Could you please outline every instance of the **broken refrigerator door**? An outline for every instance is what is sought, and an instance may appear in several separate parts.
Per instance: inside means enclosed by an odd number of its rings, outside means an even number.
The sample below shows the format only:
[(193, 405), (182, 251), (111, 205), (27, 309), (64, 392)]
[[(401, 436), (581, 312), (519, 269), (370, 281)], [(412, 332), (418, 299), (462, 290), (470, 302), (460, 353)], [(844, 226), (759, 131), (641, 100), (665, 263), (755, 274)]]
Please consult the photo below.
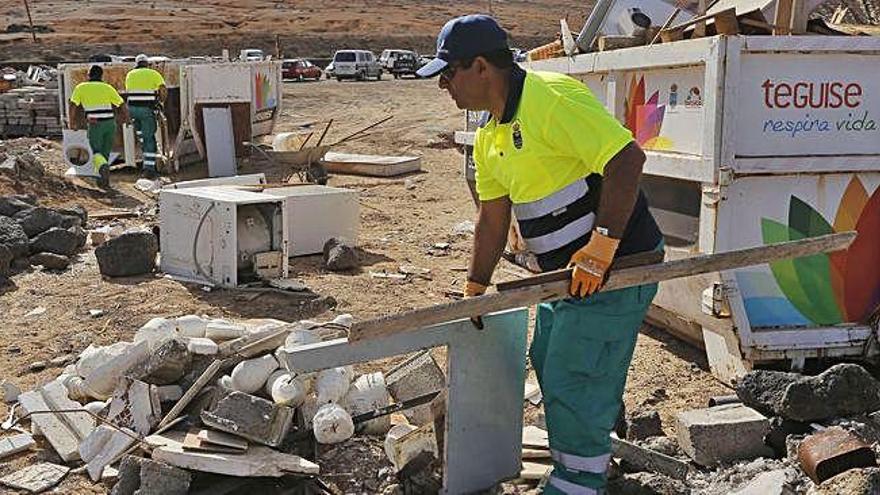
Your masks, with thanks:
[(163, 190), (160, 195), (161, 249), (161, 269), (176, 279), (226, 287), (235, 287), (241, 284), (265, 278), (283, 278), (287, 276), (288, 233), (285, 218), (285, 199), (260, 193), (221, 187), (204, 187), (178, 190)]

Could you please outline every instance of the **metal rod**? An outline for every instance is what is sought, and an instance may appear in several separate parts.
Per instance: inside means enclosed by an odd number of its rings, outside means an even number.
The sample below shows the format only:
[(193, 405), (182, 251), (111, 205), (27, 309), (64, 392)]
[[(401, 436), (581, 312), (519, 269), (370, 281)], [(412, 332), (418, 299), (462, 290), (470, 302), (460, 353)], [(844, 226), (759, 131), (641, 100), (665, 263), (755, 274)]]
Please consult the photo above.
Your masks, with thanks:
[(320, 146), (324, 139), (329, 129), (334, 121), (333, 119), (330, 119), (327, 124), (316, 145), (316, 147)]
[(370, 129), (375, 127), (385, 122), (386, 122), (395, 116), (391, 115), (379, 121), (369, 125), (368, 126), (357, 131), (335, 142), (332, 146), (338, 145), (347, 140)]
[(37, 39), (35, 30), (30, 10), (28, 0), (23, 0), (24, 2), (25, 7), (27, 15), (32, 36), (34, 42), (37, 42)]

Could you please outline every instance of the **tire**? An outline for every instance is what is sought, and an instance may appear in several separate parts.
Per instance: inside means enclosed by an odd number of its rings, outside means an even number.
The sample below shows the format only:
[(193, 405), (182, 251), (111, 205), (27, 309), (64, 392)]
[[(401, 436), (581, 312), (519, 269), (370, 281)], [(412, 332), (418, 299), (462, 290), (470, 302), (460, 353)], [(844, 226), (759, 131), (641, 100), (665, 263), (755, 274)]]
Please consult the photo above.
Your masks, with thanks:
[(377, 81), (381, 81), (382, 80), (383, 72), (380, 70), (377, 74), (376, 79)]
[(358, 72), (356, 76), (356, 80), (359, 81), (364, 81), (366, 78), (364, 73), (362, 72)]
[(305, 79), (303, 75), (301, 73), (298, 77), (298, 81), (301, 82), (303, 82)]
[(337, 82), (341, 82), (342, 80), (342, 78), (337, 76), (337, 78), (336, 76)]

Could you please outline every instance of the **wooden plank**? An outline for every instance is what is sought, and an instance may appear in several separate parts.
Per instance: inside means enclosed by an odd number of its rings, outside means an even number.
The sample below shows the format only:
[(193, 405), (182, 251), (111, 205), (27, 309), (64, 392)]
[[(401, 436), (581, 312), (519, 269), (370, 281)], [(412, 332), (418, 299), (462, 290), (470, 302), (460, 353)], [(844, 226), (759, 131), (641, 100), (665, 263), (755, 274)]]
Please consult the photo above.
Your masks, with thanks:
[(221, 360), (214, 360), (186, 392), (183, 396), (162, 419), (157, 426), (158, 429), (161, 429), (169, 424), (174, 420), (202, 389), (206, 384), (214, 378), (223, 363)]
[(651, 325), (660, 328), (675, 337), (697, 348), (704, 349), (703, 334), (702, 328), (698, 325), (682, 318), (677, 314), (673, 312), (652, 304), (649, 309), (646, 316), (645, 321)]
[(545, 464), (533, 462), (524, 462), (520, 474), (520, 479), (527, 480), (540, 480), (550, 472), (554, 467), (550, 464)]
[(794, 0), (777, 0), (776, 5), (776, 10), (774, 20), (774, 24), (773, 35), (787, 35), (791, 34), (792, 17)]
[[(602, 290), (607, 291), (689, 276), (763, 264), (775, 260), (801, 257), (844, 249), (855, 239), (856, 232), (846, 232), (722, 253), (705, 255), (642, 267), (631, 268), (611, 273)], [(455, 320), (569, 297), (569, 282), (564, 280), (475, 297), (355, 323), (350, 333), (350, 342), (413, 331), (421, 328)]]
[(687, 478), (690, 468), (688, 463), (667, 455), (642, 447), (630, 442), (612, 436), (612, 456), (620, 458), (635, 466), (641, 470), (654, 472), (666, 475), (676, 479), (683, 480)]
[(660, 35), (664, 42), (675, 41), (683, 38), (683, 34), (686, 28), (712, 20), (717, 34), (736, 34), (738, 31), (738, 25), (736, 19), (736, 8), (729, 8), (713, 14), (704, 15), (692, 18), (692, 19), (661, 31)]
[[(694, 25), (694, 29), (693, 38), (698, 38), (706, 36), (706, 24), (705, 20), (703, 20)], [(698, 16), (705, 16), (706, 12), (706, 0), (698, 0)]]
[(632, 47), (644, 45), (644, 41), (643, 37), (619, 35), (605, 35), (598, 38), (598, 47), (599, 51), (606, 51)]

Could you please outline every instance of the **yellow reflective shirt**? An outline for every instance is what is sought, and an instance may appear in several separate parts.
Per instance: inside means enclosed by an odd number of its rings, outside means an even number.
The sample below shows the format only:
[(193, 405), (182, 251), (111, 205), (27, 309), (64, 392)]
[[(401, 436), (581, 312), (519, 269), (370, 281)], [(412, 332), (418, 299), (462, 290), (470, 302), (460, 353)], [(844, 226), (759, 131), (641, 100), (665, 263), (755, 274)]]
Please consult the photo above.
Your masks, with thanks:
[(69, 100), (76, 105), (81, 105), (87, 112), (91, 109), (110, 109), (110, 106), (119, 106), (124, 102), (114, 87), (102, 81), (86, 81), (78, 84), (74, 89)]
[(510, 122), (502, 124), (493, 118), (476, 132), (473, 154), (476, 170), (476, 185), (480, 200), (487, 201), (507, 195), (514, 204), (532, 202), (548, 196), (591, 174), (602, 174), (605, 166), (615, 155), (633, 140), (631, 132), (612, 116), (583, 83), (565, 75), (557, 73), (527, 71), (517, 111)]
[(125, 87), (126, 91), (155, 91), (166, 83), (161, 73), (151, 68), (145, 67), (133, 69), (126, 74)]

